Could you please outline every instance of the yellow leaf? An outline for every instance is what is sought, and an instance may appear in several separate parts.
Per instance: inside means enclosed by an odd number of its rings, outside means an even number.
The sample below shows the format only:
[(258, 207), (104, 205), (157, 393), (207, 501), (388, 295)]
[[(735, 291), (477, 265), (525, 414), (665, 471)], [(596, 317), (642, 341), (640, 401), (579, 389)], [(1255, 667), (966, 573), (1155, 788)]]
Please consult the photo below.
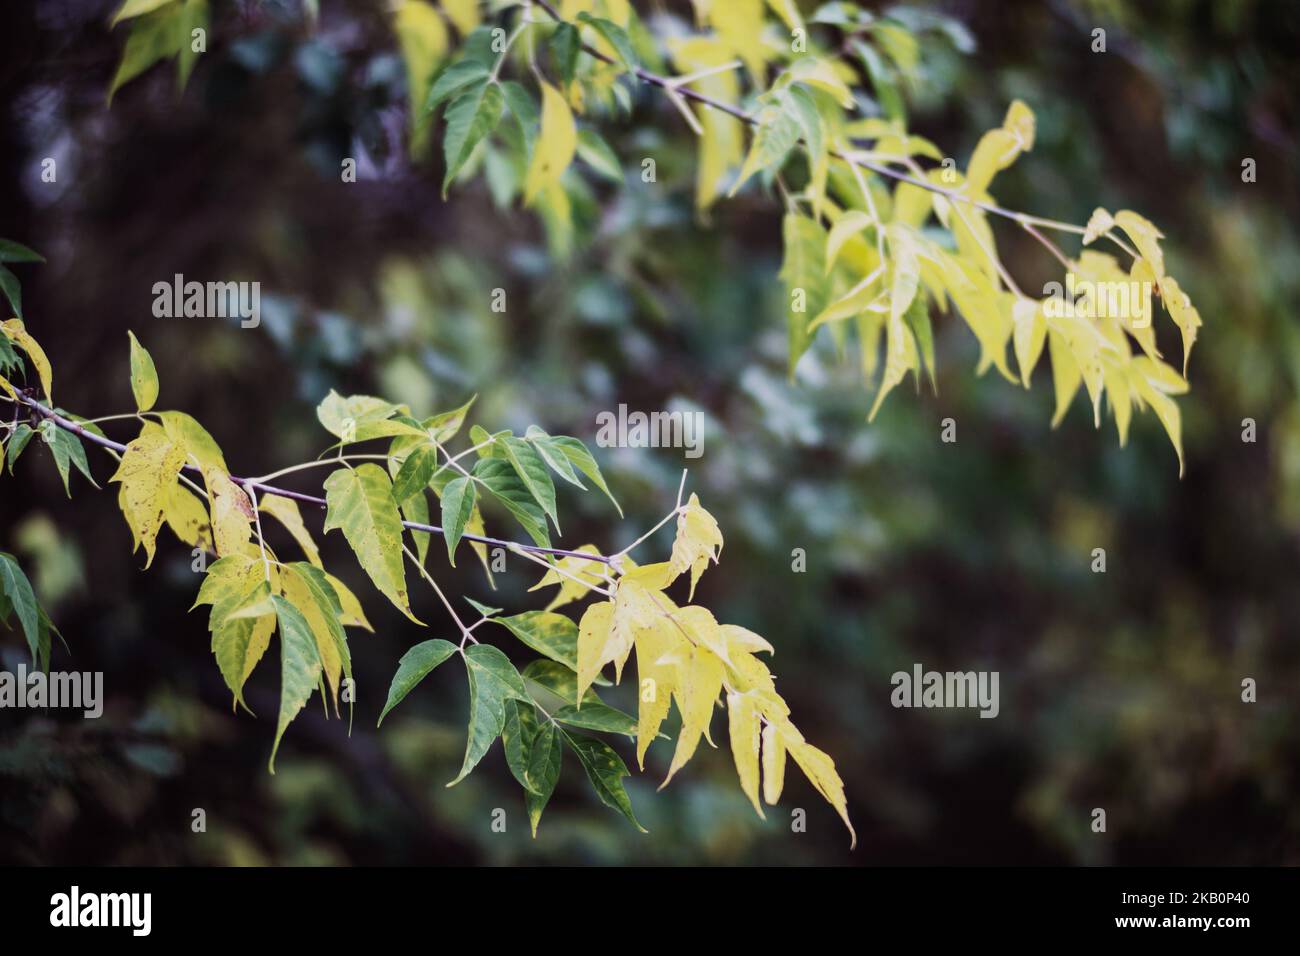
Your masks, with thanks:
[(1003, 128), (1017, 137), (1020, 143), (1020, 149), (1025, 152), (1031, 151), (1034, 145), (1036, 124), (1033, 112), (1023, 101), (1017, 99), (1012, 102), (1009, 107), (1003, 123)]
[(644, 756), (649, 745), (658, 734), (663, 721), (667, 717), (677, 685), (677, 668), (674, 660), (683, 658), (690, 653), (685, 638), (667, 618), (662, 618), (651, 627), (640, 629), (635, 636), (639, 696), (637, 743), (637, 756), (639, 768), (644, 769)]
[(1181, 438), (1181, 418), (1180, 411), (1175, 401), (1157, 387), (1140, 371), (1135, 362), (1130, 368), (1129, 383), (1147, 404), (1151, 406), (1164, 428), (1176, 452), (1179, 463), (1179, 477), (1183, 476), (1185, 466)]
[(786, 755), (784, 743), (775, 724), (770, 723), (762, 730), (762, 769), (764, 798), (768, 804), (773, 805), (779, 801), (783, 786)]
[(690, 593), (692, 597), (697, 581), (711, 560), (717, 564), (723, 544), (723, 538), (716, 520), (700, 505), (697, 495), (692, 493), (686, 506), (680, 510), (677, 521), (677, 531), (671, 558), (671, 565), (675, 574), (680, 574), (689, 568), (691, 572), (691, 582)]
[(1158, 242), (1164, 236), (1150, 221), (1130, 210), (1122, 210), (1114, 215), (1114, 222), (1127, 233), (1141, 256), (1150, 263), (1157, 279), (1163, 278), (1164, 274), (1163, 254)]
[(150, 410), (156, 402), (159, 390), (159, 383), (155, 367), (150, 355), (138, 341), (134, 333), (128, 330), (130, 346), (130, 376), (133, 395), (136, 401), (138, 412), (144, 412)]
[(731, 664), (727, 638), (721, 629), (712, 613), (705, 607), (689, 605), (673, 611), (673, 619), (693, 643), (706, 648), (726, 664)]
[[(744, 152), (744, 131), (739, 120), (720, 111), (702, 107), (697, 112), (701, 133), (696, 167), (695, 200), (697, 210), (704, 211), (724, 192), (723, 184), (731, 169), (741, 163)], [(732, 59), (732, 50), (710, 37), (692, 37), (672, 43), (673, 60), (681, 74), (696, 72), (723, 65)], [(737, 102), (740, 94), (739, 81), (734, 71), (723, 71), (700, 79), (690, 85), (699, 92), (724, 102)]]
[(524, 202), (530, 206), (536, 197), (549, 186), (558, 184), (561, 177), (570, 164), (575, 153), (577, 138), (576, 129), (571, 111), (563, 96), (553, 87), (543, 81), (541, 85), (543, 98), (540, 134), (526, 175)]
[(872, 308), (883, 309), (883, 291), (877, 286), (882, 274), (875, 276), (869, 276), (840, 297), (823, 308), (808, 326), (808, 333), (812, 332), (827, 324), (844, 321), (858, 316)]
[[(556, 560), (555, 565), (561, 570), (549, 569), (538, 582), (530, 588), (530, 592), (549, 586), (558, 585), (559, 591), (544, 610), (551, 611), (588, 595), (594, 587), (604, 586), (604, 577), (598, 572), (602, 565), (596, 562), (569, 556)], [(601, 554), (596, 546), (589, 544), (575, 550), (595, 555)]]
[(1050, 427), (1055, 428), (1063, 418), (1082, 381), (1082, 376), (1078, 366), (1074, 360), (1064, 336), (1057, 332), (1049, 329), (1048, 336), (1049, 351), (1052, 365), (1055, 397), (1055, 409)]
[(253, 508), (248, 495), (224, 472), (214, 468), (204, 470), (204, 480), (210, 504), (214, 545), (218, 555), (222, 557), (238, 553), (249, 553), (253, 519)]
[(729, 692), (727, 699), (730, 744), (742, 790), (750, 800), (759, 816), (764, 816), (759, 797), (760, 770), (759, 765), (760, 731), (760, 715), (753, 697)]
[(1088, 245), (1110, 230), (1115, 224), (1113, 217), (1103, 208), (1098, 207), (1093, 212), (1086, 225), (1082, 241), (1084, 245)]
[(763, 0), (722, 0), (711, 5), (707, 14), (708, 20), (721, 40), (744, 62), (755, 83), (761, 83), (765, 77), (765, 65), (771, 55), (761, 35), (766, 21), (763, 10)]
[(17, 318), (11, 318), (0, 325), (10, 340), (27, 354), (38, 375), (46, 400), (52, 404), (52, 369), (49, 361), (40, 345), (36, 341), (25, 329), (23, 321)]
[(848, 210), (837, 219), (828, 234), (826, 245), (825, 261), (825, 273), (830, 274), (844, 245), (848, 240), (869, 228), (875, 221), (871, 216), (861, 210)]
[(167, 436), (175, 443), (184, 449), (189, 460), (205, 472), (211, 469), (228, 473), (228, 469), (221, 451), (214, 439), (193, 417), (181, 412), (163, 412), (158, 415)]
[(810, 55), (795, 60), (790, 69), (790, 74), (793, 78), (830, 94), (843, 109), (851, 110), (856, 108), (852, 92), (836, 69), (833, 61)]
[(1132, 402), (1126, 369), (1118, 366), (1107, 366), (1105, 373), (1105, 388), (1115, 421), (1121, 447), (1126, 445), (1129, 427), (1132, 415)]
[(782, 728), (786, 750), (821, 795), (833, 806), (851, 833), (851, 849), (856, 846), (856, 834), (848, 816), (845, 790), (831, 757), (805, 741), (788, 721)]
[(424, 114), (424, 106), (436, 72), (448, 49), (448, 35), (442, 16), (429, 4), (420, 0), (404, 0), (394, 13), (394, 29), (397, 34), (406, 71), (411, 135), (411, 155), (422, 155), (427, 148), (431, 126), (428, 118)]
[(751, 630), (735, 625), (726, 624), (720, 625), (719, 630), (728, 650), (726, 657), (738, 650), (750, 653), (763, 652), (774, 654), (774, 649), (768, 641)]
[(448, 17), (462, 36), (466, 36), (474, 30), (480, 23), (479, 0), (441, 0), (441, 5)]
[(319, 555), (319, 550), (310, 532), (303, 521), (297, 501), (276, 495), (265, 494), (259, 501), (259, 511), (274, 517), (287, 529), (311, 564), (323, 568)]
[(1184, 352), (1183, 375), (1186, 376), (1191, 349), (1197, 339), (1197, 330), (1202, 323), (1198, 310), (1191, 304), (1190, 299), (1172, 276), (1165, 276), (1161, 282), (1162, 299), (1173, 320), (1180, 330)]
[(667, 775), (660, 788), (666, 786), (678, 770), (687, 763), (697, 748), (700, 737), (707, 732), (714, 706), (721, 691), (724, 670), (722, 661), (708, 649), (698, 646), (690, 648), (689, 656), (678, 665), (678, 686), (675, 695), (682, 722), (673, 758)]
[(1027, 299), (1017, 299), (1012, 306), (1013, 340), (1016, 357), (1024, 387), (1029, 388), (1030, 378), (1040, 356), (1045, 342), (1047, 328), (1040, 303)]
[(580, 703), (603, 666), (611, 658), (609, 649), (613, 603), (606, 600), (589, 606), (580, 620), (577, 647), (577, 699)]
[(767, 0), (768, 7), (779, 16), (787, 28), (792, 31), (803, 28), (804, 24), (795, 0)]
[(326, 578), (334, 589), (339, 598), (341, 607), (340, 623), (347, 627), (358, 627), (373, 633), (373, 628), (366, 618), (359, 601), (351, 590), (333, 575), (326, 572)]

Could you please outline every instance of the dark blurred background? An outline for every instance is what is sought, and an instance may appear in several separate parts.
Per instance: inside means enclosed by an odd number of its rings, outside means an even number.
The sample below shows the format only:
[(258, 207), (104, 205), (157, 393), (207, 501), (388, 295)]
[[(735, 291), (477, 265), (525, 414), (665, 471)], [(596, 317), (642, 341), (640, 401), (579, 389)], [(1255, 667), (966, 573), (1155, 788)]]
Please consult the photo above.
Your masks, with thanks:
[[(288, 731), (275, 776), (267, 775), (279, 666), (270, 654), (249, 682), (254, 717), (234, 714), (211, 655), (187, 550), (164, 531), (155, 565), (144, 573), (113, 499), (76, 477), (70, 501), (39, 441), (0, 484), (0, 545), (19, 554), (72, 651), (56, 650), (55, 669), (104, 670), (108, 709), (100, 721), (0, 710), (0, 861), (11, 863), (809, 863), (1300, 864), (1297, 536), (1300, 525), (1300, 246), (1296, 233), (1300, 4), (1195, 0), (930, 3), (970, 32), (927, 33), (907, 93), (911, 126), (963, 162), (1016, 96), (1038, 113), (1037, 145), (994, 185), (1003, 205), (1082, 224), (1095, 206), (1137, 209), (1165, 231), (1167, 259), (1205, 318), (1183, 407), (1187, 477), (1152, 415), (1140, 415), (1123, 450), (1109, 421), (1095, 432), (1081, 397), (1056, 431), (1046, 368), (1029, 393), (975, 373), (976, 342), (960, 321), (937, 317), (939, 393), (898, 389), (872, 425), (856, 359), (820, 342), (787, 383), (779, 265), (780, 201), (752, 190), (698, 218), (692, 207), (695, 143), (669, 105), (642, 88), (631, 120), (602, 128), (629, 172), (623, 188), (593, 182), (570, 260), (555, 261), (533, 214), (496, 208), (481, 178), (439, 200), (440, 159), (408, 160), (404, 74), (384, 5), (325, 0), (316, 32), (305, 27), (295, 1), (217, 5), (208, 49), (181, 97), (171, 67), (157, 67), (104, 102), (125, 33), (107, 29), (117, 0), (6, 4), (0, 23), (0, 234), (43, 252), (49, 264), (19, 267), (29, 326), (53, 358), (61, 406), (90, 417), (129, 410), (127, 328), (153, 352), (162, 380), (160, 407), (190, 411), (216, 436), (236, 474), (263, 473), (313, 456), (327, 444), (312, 409), (328, 388), (381, 394), (427, 414), (480, 394), (474, 420), (490, 428), (538, 425), (593, 441), (599, 409), (701, 409), (709, 424), (700, 460), (669, 450), (598, 451), (627, 522), (594, 495), (563, 497), (564, 544), (625, 545), (671, 507), (681, 468), (727, 535), (721, 564), (701, 581), (701, 603), (773, 641), (773, 670), (804, 734), (837, 759), (861, 842), (853, 854), (834, 814), (793, 770), (782, 803), (758, 821), (739, 790), (728, 750), (706, 749), (658, 795), (669, 752), (661, 746), (627, 788), (648, 836), (597, 803), (571, 759), (534, 841), (498, 746), (467, 781), (445, 790), (464, 750), (465, 678), (448, 667), (427, 680), (377, 733), (372, 728), (399, 656), (450, 625), (426, 591), (418, 610), (433, 632), (413, 628), (367, 585), (335, 534), (323, 539), (326, 559), (362, 598), (378, 633), (352, 635), (360, 696), (354, 733), (312, 704)], [(934, 670), (999, 670), (1002, 714), (891, 709), (889, 675), (919, 662)], [(262, 282), (262, 327), (152, 316), (152, 286), (175, 275)], [(531, 567), (513, 562), (493, 593), (470, 561), (453, 571), (435, 546), (430, 567), (453, 590), (515, 611), (540, 606)], [(1059, 266), (1019, 231), (996, 225), (1004, 259), (1026, 289), (1059, 277)], [(690, 16), (683, 3), (636, 3), (643, 16)], [(26, 654), (20, 634), (0, 633), (6, 669)], [(340, 183), (342, 157), (359, 157), (359, 182)], [(645, 155), (657, 157), (658, 183), (633, 175)], [(791, 808), (808, 809), (808, 833), (790, 833)], [(42, 158), (58, 161), (58, 183), (40, 182)], [(1108, 53), (1090, 52), (1093, 28), (1107, 29)], [(945, 417), (958, 421), (956, 445), (938, 440)], [(807, 573), (791, 573), (791, 549), (807, 549)], [(1258, 703), (1240, 702), (1244, 677), (1258, 681)], [(1107, 833), (1090, 831), (1092, 808), (1107, 809)], [(1161, 331), (1166, 355), (1182, 355), (1172, 326)], [(208, 833), (191, 833), (192, 809), (206, 809)], [(507, 809), (508, 833), (490, 831), (495, 807)], [(508, 290), (506, 314), (489, 309), (495, 287)], [(1089, 570), (1096, 547), (1107, 550), (1106, 574)], [(1242, 159), (1257, 160), (1257, 182), (1242, 182)], [(1243, 418), (1257, 422), (1258, 441), (1242, 442)], [(113, 463), (91, 456), (101, 486)], [(628, 685), (611, 699), (634, 709)]]

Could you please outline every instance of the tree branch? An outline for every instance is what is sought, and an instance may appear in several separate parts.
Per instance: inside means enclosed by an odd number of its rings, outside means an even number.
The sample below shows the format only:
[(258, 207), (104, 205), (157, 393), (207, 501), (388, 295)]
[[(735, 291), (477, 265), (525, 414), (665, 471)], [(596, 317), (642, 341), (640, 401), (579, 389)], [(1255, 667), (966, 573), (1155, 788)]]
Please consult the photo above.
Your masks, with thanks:
[[(995, 204), (978, 200), (957, 190), (951, 190), (884, 165), (836, 150), (830, 150), (831, 155), (849, 164), (901, 182), (905, 182), (928, 191), (942, 195), (954, 201), (964, 202), (982, 210), (1020, 223), (1080, 234), (1085, 232), (1085, 227), (1010, 210)], [(751, 126), (761, 125), (756, 118), (741, 108), (697, 91), (672, 79), (652, 73), (638, 66), (631, 70), (638, 78), (665, 91), (670, 96), (681, 96), (731, 116)], [(532, 0), (558, 23), (567, 23), (549, 0)], [(618, 61), (583, 42), (582, 50), (597, 59), (609, 64), (620, 65)]]
[[(28, 395), (19, 393), (17, 403), (31, 408), (39, 419), (51, 421), (58, 427), (70, 432), (87, 441), (120, 454), (125, 453), (127, 446), (89, 431), (77, 423), (59, 414)], [(473, 534), (466, 532), (461, 536), (465, 539), (485, 544), (501, 546), (509, 550), (519, 550), (540, 554), (577, 558), (609, 565), (611, 558), (587, 552), (545, 547)], [(322, 508), (327, 506), (326, 499), (231, 475), (233, 482), (251, 491), (285, 498)], [(443, 535), (443, 529), (435, 525), (403, 521), (403, 526), (411, 530)], [(201, 469), (192, 464), (184, 464), (182, 470), (201, 474)], [(5, 401), (14, 401), (6, 397)]]

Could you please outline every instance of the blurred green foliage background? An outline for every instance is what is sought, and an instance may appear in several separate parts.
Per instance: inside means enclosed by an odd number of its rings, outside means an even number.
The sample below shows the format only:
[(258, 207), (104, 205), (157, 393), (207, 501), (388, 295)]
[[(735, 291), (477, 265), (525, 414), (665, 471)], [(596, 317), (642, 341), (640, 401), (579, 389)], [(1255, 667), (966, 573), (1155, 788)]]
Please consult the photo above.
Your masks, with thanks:
[[(152, 350), (163, 383), (161, 405), (194, 413), (222, 444), (236, 474), (263, 472), (313, 456), (327, 443), (311, 412), (327, 388), (381, 394), (427, 414), (480, 394), (475, 420), (492, 429), (531, 424), (592, 440), (601, 409), (701, 409), (708, 421), (703, 458), (687, 462), (678, 450), (606, 450), (601, 463), (628, 515), (623, 524), (595, 494), (565, 499), (565, 544), (626, 545), (671, 507), (681, 469), (727, 535), (721, 565), (701, 579), (702, 603), (773, 641), (773, 669), (805, 735), (837, 759), (861, 842), (854, 854), (836, 817), (800, 776), (762, 822), (744, 802), (727, 749), (704, 752), (660, 794), (668, 753), (660, 747), (628, 788), (648, 836), (596, 802), (571, 760), (535, 841), (498, 748), (464, 784), (445, 790), (464, 748), (465, 679), (448, 667), (434, 674), (377, 733), (372, 728), (397, 660), (410, 645), (451, 627), (431, 600), (421, 610), (430, 634), (405, 623), (363, 580), (335, 534), (324, 550), (364, 602), (378, 633), (352, 638), (360, 695), (354, 733), (313, 706), (289, 730), (275, 777), (266, 774), (279, 669), (265, 661), (248, 685), (257, 719), (231, 713), (199, 614), (186, 615), (197, 586), (187, 550), (170, 538), (147, 574), (110, 495), (77, 481), (70, 502), (39, 442), (0, 484), (0, 543), (19, 554), (71, 647), (55, 668), (104, 671), (108, 706), (101, 720), (0, 710), (0, 861), (11, 863), (685, 863), (1300, 863), (1297, 535), (1300, 531), (1300, 260), (1296, 98), (1300, 7), (1290, 2), (956, 0), (926, 4), (966, 25), (973, 45), (929, 33), (906, 91), (912, 127), (963, 160), (1016, 96), (1038, 113), (1038, 144), (997, 183), (1003, 205), (1082, 224), (1095, 206), (1137, 209), (1165, 230), (1167, 257), (1206, 320), (1183, 399), (1187, 477), (1152, 415), (1140, 416), (1125, 450), (1109, 425), (1095, 432), (1082, 398), (1054, 432), (1046, 371), (1028, 393), (974, 373), (976, 342), (958, 321), (938, 320), (939, 391), (899, 389), (872, 426), (856, 360), (822, 341), (786, 381), (777, 197), (750, 191), (698, 221), (692, 207), (694, 143), (672, 108), (643, 87), (631, 118), (603, 129), (629, 171), (625, 186), (593, 185), (570, 261), (552, 260), (535, 216), (495, 206), (481, 181), (440, 201), (438, 159), (413, 165), (406, 159), (404, 78), (386, 12), (371, 2), (324, 2), (318, 31), (305, 29), (295, 1), (218, 5), (210, 45), (182, 98), (168, 69), (157, 69), (103, 102), (121, 44), (106, 28), (114, 0), (56, 0), (6, 8), (0, 33), (0, 234), (37, 248), (49, 265), (20, 268), (29, 326), (53, 358), (64, 407), (87, 416), (129, 410), (127, 328)], [(175, 275), (262, 282), (263, 326), (152, 317), (152, 284)], [(1002, 714), (891, 709), (889, 676), (918, 662), (936, 670), (998, 670)], [(513, 561), (493, 594), (470, 561), (453, 571), (435, 547), (430, 565), (456, 591), (515, 611), (540, 606), (531, 568)], [(1026, 235), (997, 224), (1004, 259), (1026, 289), (1059, 277), (1059, 267)], [(11, 670), (25, 653), (20, 636), (0, 633), (0, 657)], [(637, 3), (643, 17), (688, 16), (684, 3)], [(657, 158), (656, 184), (634, 175), (642, 156)], [(359, 182), (340, 183), (339, 162), (357, 156)], [(1258, 681), (1259, 703), (1240, 702), (1242, 678)], [(939, 442), (941, 419), (957, 420), (957, 444)], [(1108, 832), (1091, 833), (1091, 808), (1107, 809)], [(808, 832), (789, 831), (793, 807), (808, 810)], [(39, 181), (45, 156), (58, 160), (57, 184)], [(1108, 53), (1090, 52), (1093, 28), (1107, 29)], [(791, 572), (791, 549), (807, 550), (807, 573)], [(208, 832), (191, 833), (192, 809), (206, 810)], [(1107, 549), (1107, 573), (1089, 571), (1096, 547)], [(490, 830), (495, 807), (507, 809), (507, 833)], [(495, 287), (507, 289), (507, 312), (489, 309)], [(1242, 442), (1243, 418), (1258, 423), (1258, 442)], [(1257, 182), (1241, 181), (1246, 157), (1257, 160)], [(91, 458), (102, 484), (112, 463)], [(611, 700), (634, 708), (627, 685)]]

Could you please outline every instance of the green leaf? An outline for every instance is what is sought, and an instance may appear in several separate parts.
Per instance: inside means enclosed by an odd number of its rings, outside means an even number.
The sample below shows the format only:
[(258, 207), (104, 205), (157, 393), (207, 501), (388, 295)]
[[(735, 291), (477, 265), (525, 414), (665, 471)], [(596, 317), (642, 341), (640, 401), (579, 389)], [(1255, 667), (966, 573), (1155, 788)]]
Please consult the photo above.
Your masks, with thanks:
[(480, 612), (483, 617), (488, 618), (500, 613), (502, 609), (488, 606), (468, 597), (463, 597), (464, 600)]
[(932, 325), (926, 296), (919, 291), (910, 304), (904, 316), (905, 321), (915, 337), (922, 360), (933, 389), (937, 392), (937, 386), (935, 374), (935, 357)]
[(39, 609), (31, 584), (14, 556), (0, 551), (0, 590), (16, 613), (31, 653), (34, 665), (39, 661), (40, 640)]
[(506, 457), (533, 498), (556, 525), (558, 531), (558, 523), (554, 485), (544, 461), (533, 446), (522, 439), (508, 436), (500, 439), (500, 445)]
[(393, 498), (400, 504), (421, 493), (428, 487), (430, 479), (437, 469), (439, 453), (435, 445), (425, 444), (416, 447), (407, 454), (393, 482)]
[(489, 68), (480, 61), (473, 59), (461, 59), (447, 67), (439, 76), (430, 89), (424, 108), (425, 114), (431, 113), (443, 101), (462, 91), (472, 84), (486, 81), (490, 73)]
[(514, 81), (505, 81), (500, 84), (507, 106), (515, 120), (523, 138), (525, 155), (531, 155), (535, 144), (540, 124), (540, 111), (535, 99), (522, 85)]
[(641, 832), (647, 832), (636, 819), (621, 779), (630, 775), (625, 764), (614, 750), (598, 739), (562, 731), (564, 739), (578, 757), (597, 795), (604, 804), (618, 811)]
[(444, 199), (452, 181), (467, 161), (478, 143), (495, 128), (500, 119), (504, 103), (503, 94), (497, 84), (485, 81), (481, 84), (471, 86), (447, 108), (444, 140), (445, 172), (442, 191)]
[(614, 49), (618, 57), (629, 72), (636, 76), (637, 59), (629, 37), (623, 28), (609, 20), (593, 16), (584, 11), (579, 13), (577, 18), (580, 23), (593, 27)]
[(474, 395), (460, 407), (450, 411), (433, 415), (423, 421), (421, 425), (432, 442), (445, 445), (458, 433), (468, 412), (478, 396)]
[(128, 331), (130, 346), (130, 372), (132, 392), (136, 402), (138, 412), (148, 411), (155, 405), (159, 391), (159, 382), (155, 367), (150, 355), (139, 342), (133, 332)]
[(533, 610), (507, 617), (495, 618), (493, 622), (505, 627), (526, 645), (547, 657), (576, 671), (578, 630), (577, 625), (567, 616), (554, 612)]
[(352, 678), (351, 658), (346, 636), (341, 622), (342, 606), (337, 593), (322, 570), (307, 562), (294, 562), (281, 566), (281, 572), (285, 595), (293, 600), (303, 599), (298, 608), (307, 621), (316, 641), (318, 651), (330, 688), (333, 693), (337, 713), (339, 677)]
[(810, 345), (812, 337), (808, 325), (822, 310), (826, 303), (825, 251), (827, 235), (819, 223), (809, 217), (795, 213), (788, 213), (783, 220), (784, 257), (780, 277), (785, 285), (788, 340), (788, 373), (792, 379), (798, 361)]
[(132, 23), (120, 64), (111, 82), (108, 97), (110, 103), (115, 92), (123, 85), (143, 73), (160, 60), (174, 56), (180, 51), (183, 42), (188, 40), (188, 35), (183, 36), (178, 28), (182, 23), (182, 3), (173, 3), (141, 16)]
[(320, 681), (322, 667), (312, 632), (302, 614), (281, 596), (272, 596), (280, 631), (282, 675), (280, 708), (275, 739), (268, 766), (273, 774), (276, 753), (283, 735), (289, 724), (303, 707)]
[(317, 407), (317, 418), (327, 431), (346, 442), (354, 442), (358, 440), (355, 436), (360, 425), (386, 420), (401, 411), (402, 407), (374, 397), (362, 395), (342, 396), (332, 389)]
[[(428, 498), (421, 493), (408, 498), (400, 507), (403, 519), (408, 522), (424, 525), (430, 525)], [(431, 538), (429, 532), (407, 528), (416, 549), (416, 555), (421, 566), (425, 565)]]
[(387, 700), (379, 718), (377, 726), (381, 725), (384, 718), (422, 679), (454, 653), (458, 650), (456, 645), (448, 641), (440, 639), (433, 639), (416, 645), (406, 652), (400, 660), (398, 668), (389, 688)]
[(473, 473), (492, 494), (499, 501), (507, 508), (538, 546), (549, 547), (550, 541), (546, 523), (546, 516), (510, 462), (504, 459), (492, 458), (482, 458), (475, 465)]
[(862, 61), (871, 80), (878, 101), (887, 118), (906, 123), (906, 110), (902, 96), (899, 90), (894, 71), (873, 46), (860, 40), (853, 40), (852, 45), (853, 49)]
[(552, 714), (554, 720), (573, 726), (595, 731), (623, 734), (630, 737), (635, 737), (637, 733), (637, 719), (601, 702), (591, 702), (585, 701), (580, 709), (571, 705), (562, 706)]
[(526, 791), (531, 793), (534, 789), (528, 778), (527, 773), (531, 750), (538, 728), (535, 711), (531, 705), (524, 705), (514, 700), (506, 700), (505, 705), (505, 723), (502, 733), (502, 741), (508, 767), (515, 778)]
[(508, 659), (500, 650), (489, 645), (475, 644), (464, 652), (470, 689), (470, 715), (467, 746), (463, 764), (458, 776), (446, 785), (452, 786), (459, 782), (472, 771), (505, 727), (505, 701), (510, 700), (529, 701), (520, 676)]
[(0, 264), (0, 290), (4, 293), (12, 308), (13, 315), (20, 319), (23, 318), (21, 303), (21, 291), (20, 282), (14, 274), (4, 266)]
[(585, 445), (578, 439), (568, 436), (551, 436), (550, 443), (552, 447), (557, 447), (579, 471), (587, 477), (607, 496), (618, 512), (620, 519), (623, 514), (621, 508), (609, 490), (597, 463)]
[(6, 239), (0, 239), (0, 262), (34, 262), (45, 263), (45, 258), (31, 249), (19, 243)]
[(70, 465), (75, 465), (94, 487), (99, 488), (90, 473), (86, 454), (79, 438), (70, 432), (60, 428), (52, 421), (48, 419), (41, 423), (40, 430), (43, 440), (52, 452), (58, 471), (65, 487), (65, 493), (70, 497), (69, 479)]
[[(576, 671), (568, 666), (549, 659), (540, 659), (531, 662), (524, 668), (523, 675), (527, 680), (534, 682), (570, 705), (577, 705), (577, 678)], [(589, 702), (600, 702), (600, 698), (594, 689), (589, 688), (582, 698), (584, 706)], [(609, 686), (611, 682), (598, 674), (594, 683), (601, 686)]]
[(824, 150), (824, 141), (821, 117), (812, 93), (804, 86), (796, 84), (788, 87), (785, 91), (789, 107), (799, 125), (802, 137), (810, 155), (815, 158), (820, 157)]
[(801, 126), (798, 115), (788, 98), (778, 93), (764, 96), (764, 104), (755, 117), (756, 126), (751, 146), (737, 179), (728, 194), (733, 196), (751, 176), (760, 171), (780, 168), (786, 157), (799, 140), (801, 133)]
[(587, 164), (607, 178), (616, 183), (623, 183), (623, 171), (617, 156), (605, 140), (592, 130), (585, 129), (578, 132), (577, 143), (577, 155)]
[(114, 27), (123, 20), (140, 16), (158, 9), (174, 0), (126, 0), (110, 22), (110, 27)]
[(177, 65), (177, 81), (178, 89), (183, 91), (198, 60), (200, 53), (194, 49), (193, 38), (193, 30), (198, 29), (207, 30), (210, 18), (208, 0), (183, 0), (180, 20), (177, 26), (180, 41)]
[(450, 563), (455, 567), (455, 550), (473, 513), (477, 494), (473, 479), (462, 476), (451, 481), (444, 488), (441, 497), (441, 521)]
[(548, 721), (537, 733), (532, 743), (526, 774), (530, 786), (525, 792), (525, 802), (534, 838), (543, 811), (553, 793), (561, 772), (562, 756), (561, 730), (553, 723)]
[(21, 358), (15, 350), (7, 335), (0, 329), (0, 374), (4, 374), (15, 368), (23, 371), (23, 363)]
[(419, 623), (410, 610), (403, 565), (402, 525), (389, 478), (378, 465), (367, 462), (355, 468), (342, 468), (332, 472), (325, 482), (327, 509), (324, 532), (340, 529), (357, 556), (359, 562), (377, 588), (413, 621)]
[(571, 483), (585, 490), (565, 452), (545, 431), (534, 425), (529, 427), (525, 437), (535, 448), (552, 470)]
[(247, 678), (265, 653), (276, 625), (276, 617), (274, 613), (255, 619), (240, 615), (241, 610), (269, 600), (269, 591), (261, 562), (247, 554), (239, 553), (221, 558), (210, 566), (204, 576), (194, 607), (205, 604), (212, 605), (207, 625), (212, 633), (211, 649), (223, 678), (232, 693), (232, 706), (242, 705), (247, 709), (241, 690)]
[(581, 50), (581, 41), (579, 31), (571, 24), (566, 22), (558, 25), (548, 41), (548, 48), (556, 73), (566, 85), (573, 81), (578, 55)]
[(6, 457), (11, 475), (13, 474), (13, 466), (19, 456), (35, 433), (26, 422), (19, 424), (13, 433), (6, 450)]

